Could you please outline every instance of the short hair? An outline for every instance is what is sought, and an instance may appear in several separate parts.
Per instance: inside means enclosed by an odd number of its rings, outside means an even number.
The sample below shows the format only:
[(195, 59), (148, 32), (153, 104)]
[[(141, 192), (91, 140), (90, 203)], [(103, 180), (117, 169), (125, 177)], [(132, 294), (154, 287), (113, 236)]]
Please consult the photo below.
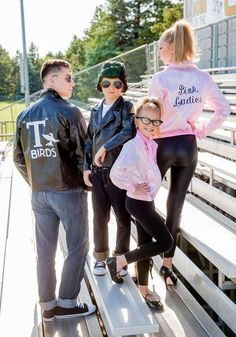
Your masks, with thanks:
[(42, 65), (40, 72), (40, 78), (42, 83), (43, 83), (46, 76), (50, 73), (56, 71), (60, 71), (62, 67), (63, 68), (67, 68), (70, 70), (71, 70), (71, 66), (69, 62), (61, 59), (48, 59), (47, 61), (46, 59)]
[(196, 51), (197, 43), (195, 34), (194, 34), (192, 26), (187, 22), (183, 20), (179, 20), (161, 35), (160, 39), (168, 43), (169, 44), (173, 44), (174, 49), (173, 58), (173, 62), (177, 63), (182, 62), (187, 60), (192, 62), (196, 57)]
[(139, 116), (140, 115), (142, 110), (146, 109), (156, 111), (160, 111), (160, 118), (163, 114), (163, 107), (161, 102), (155, 97), (143, 97), (137, 102), (135, 111), (135, 115)]

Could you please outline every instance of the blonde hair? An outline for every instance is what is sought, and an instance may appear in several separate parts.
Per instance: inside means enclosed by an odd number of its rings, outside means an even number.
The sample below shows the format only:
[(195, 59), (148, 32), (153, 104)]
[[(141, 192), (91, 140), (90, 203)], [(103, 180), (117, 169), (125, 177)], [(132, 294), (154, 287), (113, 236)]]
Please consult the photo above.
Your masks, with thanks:
[[(159, 118), (160, 120), (163, 115), (163, 107), (161, 103), (157, 98), (153, 97), (143, 97), (138, 101), (136, 106), (135, 109), (135, 116), (139, 117), (140, 116), (142, 111), (145, 110), (149, 110), (160, 113), (160, 117)], [(157, 126), (156, 128), (155, 126), (156, 132), (155, 138), (160, 137), (161, 133), (160, 130), (160, 126)], [(137, 124), (135, 122), (136, 126), (137, 128)]]
[(173, 44), (173, 62), (178, 63), (185, 61), (193, 61), (196, 57), (196, 48), (197, 46), (196, 37), (190, 24), (183, 20), (178, 20), (173, 26), (168, 29), (161, 35), (160, 39), (168, 43), (169, 44)]
[(138, 101), (136, 105), (135, 114), (136, 116), (140, 116), (142, 110), (146, 109), (155, 111), (159, 111), (160, 113), (160, 119), (163, 114), (163, 107), (161, 103), (157, 98), (153, 97), (143, 97)]

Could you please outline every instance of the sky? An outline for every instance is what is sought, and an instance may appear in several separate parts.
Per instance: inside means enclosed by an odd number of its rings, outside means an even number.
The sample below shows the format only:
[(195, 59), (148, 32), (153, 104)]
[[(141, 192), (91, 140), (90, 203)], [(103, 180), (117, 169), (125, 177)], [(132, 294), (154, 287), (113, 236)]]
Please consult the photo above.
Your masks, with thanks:
[[(32, 41), (38, 48), (40, 56), (45, 56), (50, 51), (54, 53), (60, 51), (64, 52), (68, 47), (74, 35), (80, 38), (84, 37), (84, 30), (90, 27), (90, 23), (93, 17), (97, 5), (105, 4), (105, 0), (23, 0), (24, 6), (25, 25), (27, 50)], [(0, 45), (9, 52), (11, 57), (15, 56), (17, 50), (22, 51), (22, 37), (20, 4), (20, 0), (1, 0), (0, 38)]]

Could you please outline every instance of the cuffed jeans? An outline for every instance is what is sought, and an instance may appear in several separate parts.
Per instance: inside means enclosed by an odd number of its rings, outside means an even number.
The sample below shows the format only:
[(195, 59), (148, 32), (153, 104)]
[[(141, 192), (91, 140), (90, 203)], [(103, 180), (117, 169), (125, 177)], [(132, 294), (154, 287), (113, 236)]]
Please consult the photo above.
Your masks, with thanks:
[(131, 218), (125, 207), (126, 191), (120, 189), (113, 184), (109, 176), (110, 174), (110, 168), (100, 167), (102, 168), (93, 168), (91, 177), (93, 186), (92, 191), (92, 199), (94, 218), (93, 217), (94, 233), (94, 257), (98, 260), (105, 260), (109, 255), (109, 244), (108, 225), (110, 218), (110, 211), (112, 206), (115, 214), (117, 225), (116, 243), (114, 253), (116, 255), (123, 254), (129, 250), (130, 238)]
[[(41, 307), (46, 310), (50, 310), (57, 305), (68, 308), (73, 307), (77, 304), (77, 297), (80, 290), (81, 282), (84, 272), (85, 259), (89, 249), (88, 232), (87, 192), (79, 188), (62, 191), (53, 192), (49, 191), (44, 191), (32, 192), (32, 207), (35, 217), (35, 230), (37, 261), (37, 274), (39, 299)], [(59, 227), (60, 221), (65, 231), (66, 243), (66, 253), (61, 276), (61, 280), (59, 289), (58, 300), (56, 300), (56, 287), (55, 256), (57, 247)]]

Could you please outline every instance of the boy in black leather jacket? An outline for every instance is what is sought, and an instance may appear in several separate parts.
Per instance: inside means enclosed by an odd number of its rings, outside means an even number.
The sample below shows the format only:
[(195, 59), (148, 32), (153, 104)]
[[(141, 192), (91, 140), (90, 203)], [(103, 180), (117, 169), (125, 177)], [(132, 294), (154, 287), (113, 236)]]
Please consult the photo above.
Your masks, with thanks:
[[(37, 258), (37, 273), (39, 301), (44, 321), (51, 321), (55, 318), (60, 319), (79, 317), (93, 313), (97, 309), (93, 304), (78, 303), (78, 295), (84, 274), (85, 259), (89, 249), (88, 228), (87, 193), (83, 179), (83, 151), (86, 135), (86, 123), (78, 107), (66, 101), (71, 97), (75, 83), (73, 79), (71, 66), (67, 61), (58, 59), (48, 59), (42, 65), (40, 75), (44, 89), (39, 100), (20, 113), (17, 119), (17, 127), (13, 153), (15, 165), (32, 189), (32, 196), (31, 201), (35, 219), (35, 238)], [(66, 258), (63, 265), (58, 292), (55, 268), (55, 261), (60, 221), (65, 231)]]
[(129, 251), (130, 235), (130, 225), (131, 221), (130, 216), (125, 207), (125, 202), (126, 194), (125, 190), (121, 190), (112, 183), (109, 177), (111, 168), (119, 154), (124, 143), (134, 136), (135, 132), (133, 121), (133, 104), (122, 97), (122, 92), (126, 92), (127, 88), (125, 67), (123, 63), (115, 61), (110, 61), (103, 64), (101, 71), (98, 77), (97, 89), (104, 93), (104, 99), (92, 109), (88, 128), (88, 132), (85, 147), (84, 176), (85, 185), (92, 187), (92, 200), (94, 216), (93, 218), (94, 238), (94, 256), (96, 260), (93, 272), (96, 275), (104, 275), (106, 271), (105, 259), (109, 256), (108, 223), (110, 219), (110, 210), (112, 205), (116, 218), (117, 226), (116, 246), (113, 255), (119, 255)]

